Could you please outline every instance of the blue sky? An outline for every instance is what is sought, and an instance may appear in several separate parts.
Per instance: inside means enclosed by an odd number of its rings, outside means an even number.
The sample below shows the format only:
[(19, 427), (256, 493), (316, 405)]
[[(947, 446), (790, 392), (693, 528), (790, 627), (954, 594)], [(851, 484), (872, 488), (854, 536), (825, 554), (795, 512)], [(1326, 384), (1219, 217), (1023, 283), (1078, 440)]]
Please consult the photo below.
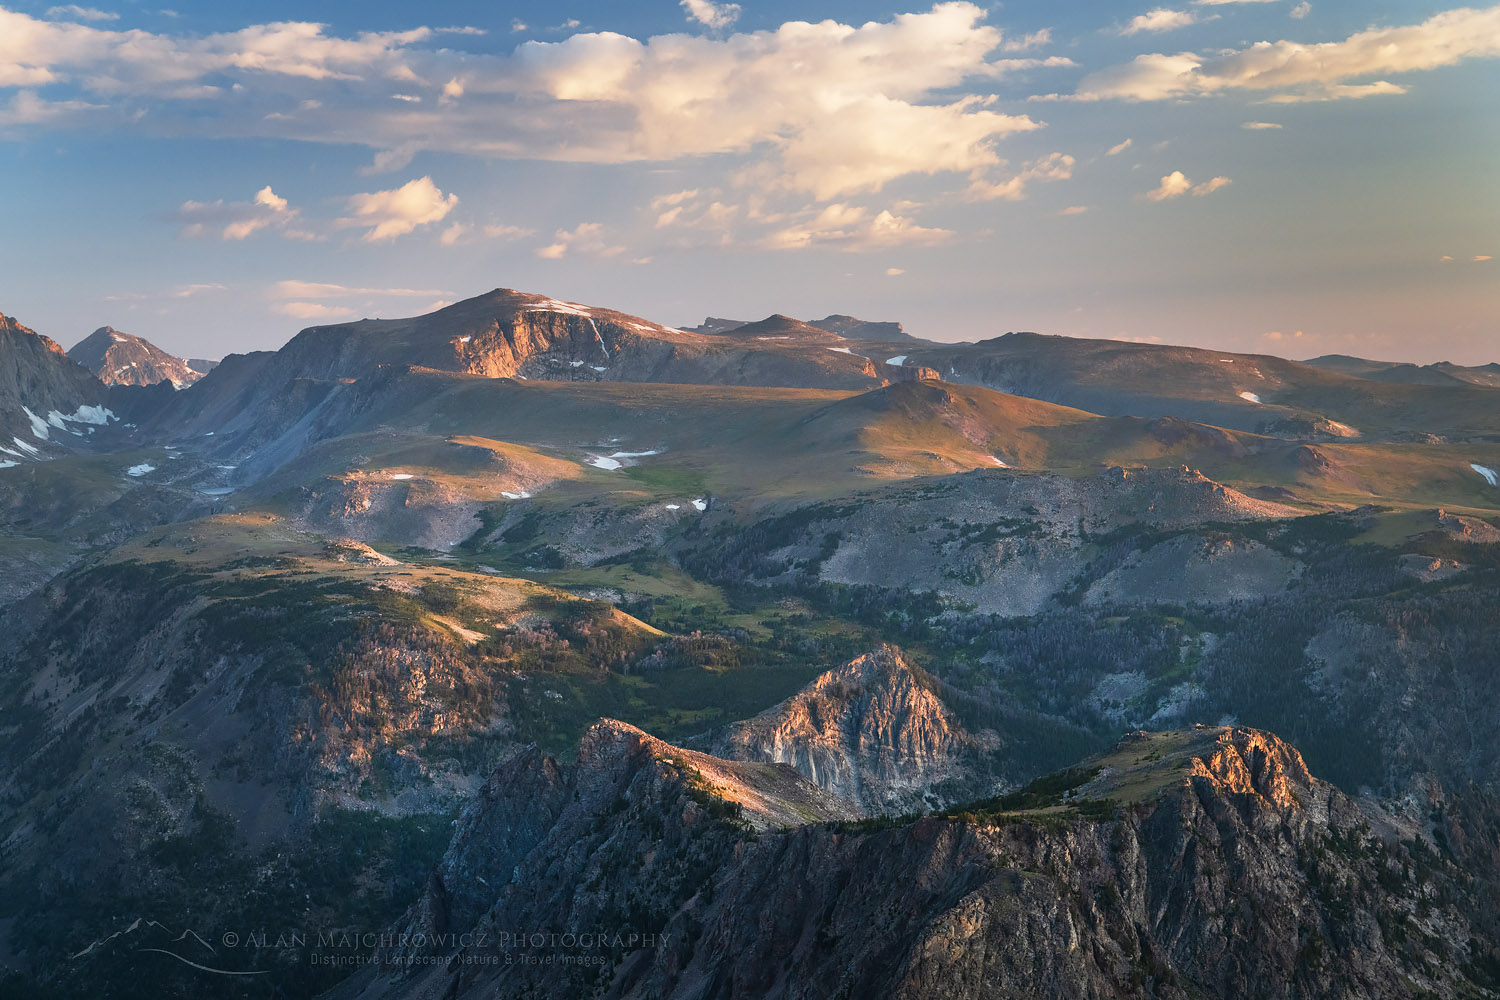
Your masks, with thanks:
[(1196, 344), (1301, 357), (1336, 351), (1403, 360), (1500, 361), (1500, 152), (1500, 9), (1436, 3), (1220, 0), (1130, 6), (1089, 2), (875, 6), (850, 0), (820, 3), (499, 4), (437, 0), (419, 7), (393, 3), (13, 3), (0, 7), (0, 310), (69, 345), (106, 322), (191, 357), (278, 346), (304, 325), (411, 313), (505, 285), (689, 324), (708, 314), (753, 319), (777, 311), (812, 319), (835, 311), (894, 320), (934, 340), (978, 339), (1017, 330)]

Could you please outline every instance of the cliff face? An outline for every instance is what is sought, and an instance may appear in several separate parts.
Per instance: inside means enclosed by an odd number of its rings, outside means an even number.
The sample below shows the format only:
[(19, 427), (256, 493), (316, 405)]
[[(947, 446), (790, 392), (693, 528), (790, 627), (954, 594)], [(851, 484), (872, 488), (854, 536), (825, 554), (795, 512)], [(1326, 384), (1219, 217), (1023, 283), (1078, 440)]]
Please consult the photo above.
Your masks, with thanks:
[(895, 647), (885, 646), (821, 675), (795, 696), (751, 719), (737, 723), (709, 737), (713, 753), (734, 760), (760, 760), (789, 764), (820, 787), (852, 803), (868, 815), (893, 814), (937, 808), (988, 793), (996, 781), (987, 775), (984, 756), (999, 747), (999, 738), (991, 732), (971, 736), (934, 693), (937, 682), (907, 662)]
[(110, 416), (102, 405), (106, 390), (86, 369), (69, 359), (58, 344), (6, 316), (0, 315), (0, 468), (54, 455), (72, 440), (89, 435), (95, 427), (107, 423)]
[[(893, 997), (1370, 997), (1479, 995), (1481, 941), (1471, 941), (1462, 893), (1489, 889), (1464, 885), (1425, 843), (1389, 844), (1375, 835), (1354, 801), (1309, 775), (1296, 750), (1265, 733), (1240, 728), (1137, 735), (1083, 767), (965, 810), (905, 823), (807, 824), (779, 832), (715, 820), (714, 792), (705, 799), (643, 734), (601, 723), (570, 773), (532, 753), (517, 760), (463, 817), (448, 856), (404, 928), (409, 932), (480, 931), (446, 960), (417, 962), (418, 952), (394, 953), (334, 993), (343, 997)], [(582, 931), (625, 931), (580, 944)]]

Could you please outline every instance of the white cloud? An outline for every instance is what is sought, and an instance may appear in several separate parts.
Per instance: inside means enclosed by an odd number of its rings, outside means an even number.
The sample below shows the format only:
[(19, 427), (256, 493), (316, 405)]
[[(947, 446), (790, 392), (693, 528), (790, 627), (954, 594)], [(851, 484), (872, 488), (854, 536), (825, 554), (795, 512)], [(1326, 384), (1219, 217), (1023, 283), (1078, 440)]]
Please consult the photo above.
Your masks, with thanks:
[(741, 5), (733, 3), (715, 3), (710, 0), (680, 0), (680, 5), (685, 11), (690, 19), (712, 29), (726, 28), (737, 20), (741, 12)]
[(617, 257), (625, 252), (625, 246), (611, 244), (606, 237), (605, 227), (600, 223), (589, 223), (578, 224), (573, 230), (558, 230), (554, 236), (554, 243), (534, 251), (536, 256), (543, 259), (561, 259), (567, 255), (609, 258)]
[(190, 298), (205, 292), (224, 290), (226, 286), (220, 283), (196, 283), (183, 286), (172, 293), (172, 297), (181, 299)]
[(1062, 216), (1074, 216), (1087, 213), (1089, 210), (1087, 206), (1077, 205), (1065, 207), (1057, 213)]
[(1300, 20), (1305, 18), (1310, 14), (1312, 7), (1310, 3), (1304, 0), (1292, 8), (1288, 13), (1291, 18)]
[(417, 227), (440, 221), (458, 204), (458, 195), (442, 193), (428, 175), (408, 182), (399, 188), (350, 196), (347, 203), (353, 216), (339, 221), (342, 226), (368, 227), (362, 238), (365, 242), (383, 242), (411, 232)]
[(1120, 30), (1121, 34), (1127, 36), (1144, 32), (1159, 33), (1185, 27), (1196, 23), (1198, 19), (1195, 12), (1187, 10), (1175, 10), (1168, 8), (1156, 8), (1145, 14), (1136, 16)]
[(278, 304), (275, 308), (276, 312), (299, 320), (318, 319), (340, 319), (355, 315), (355, 309), (341, 306), (330, 306), (313, 302), (292, 301)]
[(1192, 0), (1193, 4), (1201, 6), (1206, 5), (1223, 5), (1245, 3), (1259, 3), (1278, 2), (1278, 0)]
[(1251, 121), (1242, 123), (1241, 128), (1247, 130), (1278, 130), (1284, 128), (1281, 124), (1277, 123), (1258, 121)]
[(469, 223), (454, 222), (440, 234), (439, 243), (444, 246), (451, 246), (476, 242), (483, 239), (498, 240), (514, 240), (534, 235), (534, 230), (518, 226), (498, 224), (477, 225)]
[(46, 13), (47, 18), (70, 18), (88, 21), (113, 21), (119, 18), (119, 14), (74, 4), (49, 7)]
[(287, 199), (277, 195), (268, 185), (257, 191), (250, 202), (226, 202), (218, 199), (212, 202), (184, 201), (176, 211), (175, 218), (183, 224), (179, 235), (191, 239), (215, 236), (222, 241), (241, 241), (264, 229), (273, 228), (280, 230), (285, 237), (300, 239), (312, 238), (312, 234), (290, 227), (300, 216), (299, 210), (291, 208)]
[(1472, 257), (1472, 262), (1487, 262), (1494, 259), (1492, 255), (1476, 255)]
[(1076, 161), (1072, 155), (1054, 152), (1029, 164), (1017, 174), (1003, 181), (992, 182), (976, 177), (966, 193), (973, 200), (1025, 200), (1027, 185), (1034, 181), (1047, 182), (1070, 179)]
[(892, 277), (903, 275), (905, 273), (905, 269), (897, 267), (889, 267), (885, 269), (885, 276)]
[(770, 234), (759, 243), (766, 249), (786, 250), (825, 246), (852, 252), (886, 249), (895, 246), (932, 246), (947, 242), (956, 234), (952, 230), (919, 226), (914, 220), (885, 209), (872, 216), (869, 209), (862, 206), (838, 203), (825, 206), (815, 214)]
[(1043, 28), (1035, 32), (1026, 34), (1014, 39), (1006, 39), (1001, 46), (1002, 51), (1009, 52), (1018, 52), (1025, 51), (1051, 44), (1051, 28)]
[(1112, 157), (1121, 154), (1133, 146), (1133, 139), (1128, 138), (1113, 146), (1107, 151), (1106, 155)]
[(1204, 57), (1190, 52), (1142, 54), (1129, 64), (1103, 69), (1084, 78), (1070, 99), (1048, 94), (1043, 99), (1100, 100), (1104, 99), (1149, 100), (1174, 99), (1237, 90), (1287, 92), (1268, 98), (1275, 103), (1352, 98), (1405, 92), (1403, 88), (1383, 80), (1367, 84), (1345, 84), (1348, 80), (1376, 75), (1431, 70), (1470, 59), (1500, 57), (1500, 6), (1483, 9), (1464, 8), (1440, 13), (1418, 24), (1395, 27), (1373, 27), (1340, 41), (1310, 44), (1290, 41), (1259, 42), (1244, 49)]
[(1218, 176), (1200, 184), (1195, 184), (1180, 171), (1175, 171), (1162, 177), (1157, 188), (1145, 194), (1146, 199), (1157, 201), (1169, 200), (1187, 194), (1195, 196), (1205, 196), (1233, 183), (1228, 177)]
[[(911, 175), (968, 174), (1001, 166), (994, 144), (1011, 134), (1041, 127), (1029, 117), (998, 112), (993, 95), (953, 96), (954, 88), (1023, 70), (1073, 65), (1066, 57), (1002, 59), (1002, 52), (1042, 44), (1051, 36), (1042, 32), (1007, 40), (978, 5), (962, 0), (859, 25), (790, 21), (774, 29), (707, 37), (675, 33), (641, 40), (610, 32), (580, 33), (556, 42), (526, 41), (508, 55), (466, 53), (432, 45), (441, 33), (429, 27), (339, 37), (318, 23), (280, 22), (203, 36), (112, 30), (40, 20), (0, 8), (0, 88), (64, 83), (107, 102), (111, 122), (162, 132), (362, 144), (379, 151), (368, 172), (402, 169), (420, 149), (490, 157), (603, 163), (664, 162), (728, 154), (747, 162), (746, 183), (772, 183), (831, 202)], [(235, 100), (204, 116), (201, 104), (233, 91)], [(392, 101), (389, 80), (404, 80), (400, 92), (421, 102)]]
[(445, 290), (394, 287), (378, 288), (344, 286), (332, 283), (309, 282), (295, 279), (279, 281), (272, 286), (272, 294), (278, 298), (299, 299), (324, 299), (362, 296), (417, 297), (428, 297), (452, 294)]

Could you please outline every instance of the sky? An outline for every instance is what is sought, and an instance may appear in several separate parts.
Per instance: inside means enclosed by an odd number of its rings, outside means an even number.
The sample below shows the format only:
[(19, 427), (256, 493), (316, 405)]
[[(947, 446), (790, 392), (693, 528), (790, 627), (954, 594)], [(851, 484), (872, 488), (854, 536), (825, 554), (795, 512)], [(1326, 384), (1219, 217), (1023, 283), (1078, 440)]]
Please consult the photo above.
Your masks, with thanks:
[(419, 314), (496, 287), (518, 288), (688, 326), (708, 315), (750, 320), (779, 312), (810, 320), (835, 312), (904, 323), (909, 333), (938, 340), (978, 340), (1014, 330), (1192, 345), (1303, 358), (1335, 352), (1402, 361), (1500, 362), (1500, 22), (1500, 8), (1409, 0), (1180, 0), (1161, 6), (1092, 0), (878, 5), (850, 0), (397, 3), (98, 0), (99, 5), (10, 2), (0, 18), (0, 311), (69, 346), (106, 323), (191, 358), (278, 347), (305, 325)]

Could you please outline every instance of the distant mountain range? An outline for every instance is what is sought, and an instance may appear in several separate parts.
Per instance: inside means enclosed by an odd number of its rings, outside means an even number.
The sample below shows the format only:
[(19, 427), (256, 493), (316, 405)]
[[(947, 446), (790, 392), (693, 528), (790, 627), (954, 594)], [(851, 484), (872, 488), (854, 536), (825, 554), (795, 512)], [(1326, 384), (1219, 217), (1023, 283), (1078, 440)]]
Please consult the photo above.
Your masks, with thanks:
[(214, 367), (214, 363), (200, 360), (191, 362), (168, 354), (146, 340), (105, 326), (99, 329), (69, 350), (68, 356), (91, 370), (107, 385), (149, 386), (164, 381), (179, 389), (195, 382)]

